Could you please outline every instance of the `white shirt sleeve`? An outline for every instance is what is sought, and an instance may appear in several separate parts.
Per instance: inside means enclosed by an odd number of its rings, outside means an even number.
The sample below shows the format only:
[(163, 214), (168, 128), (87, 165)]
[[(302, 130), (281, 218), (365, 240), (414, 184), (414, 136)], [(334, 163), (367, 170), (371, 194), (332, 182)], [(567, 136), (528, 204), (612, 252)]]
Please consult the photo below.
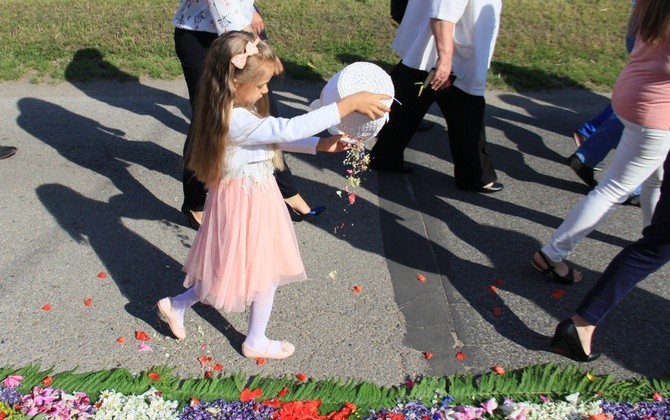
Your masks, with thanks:
[(241, 30), (250, 25), (253, 8), (253, 1), (245, 0), (207, 0), (207, 4), (215, 26), (219, 35), (225, 32), (236, 30)]
[(234, 108), (230, 120), (229, 137), (231, 142), (240, 146), (245, 146), (257, 144), (279, 144), (283, 148), (282, 143), (293, 142), (311, 137), (339, 123), (340, 119), (339, 112), (336, 104), (334, 103), (309, 112), (290, 119), (284, 118), (267, 117), (261, 118), (246, 108)]

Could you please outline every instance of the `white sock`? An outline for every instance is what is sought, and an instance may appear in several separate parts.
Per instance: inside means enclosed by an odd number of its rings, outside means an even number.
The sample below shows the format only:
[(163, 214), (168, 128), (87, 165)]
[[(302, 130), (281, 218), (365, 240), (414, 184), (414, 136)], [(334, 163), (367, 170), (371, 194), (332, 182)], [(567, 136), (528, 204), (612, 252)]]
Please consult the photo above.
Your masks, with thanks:
[(251, 305), (249, 319), (248, 333), (245, 342), (246, 345), (259, 352), (276, 353), (281, 353), (281, 342), (270, 339), (266, 337), (266, 329), (271, 315), (276, 288), (274, 285), (269, 292), (257, 295)]
[(193, 286), (185, 292), (170, 299), (171, 304), (173, 311), (178, 318), (182, 327), (183, 327), (183, 322), (186, 310), (192, 306), (200, 300), (195, 292)]

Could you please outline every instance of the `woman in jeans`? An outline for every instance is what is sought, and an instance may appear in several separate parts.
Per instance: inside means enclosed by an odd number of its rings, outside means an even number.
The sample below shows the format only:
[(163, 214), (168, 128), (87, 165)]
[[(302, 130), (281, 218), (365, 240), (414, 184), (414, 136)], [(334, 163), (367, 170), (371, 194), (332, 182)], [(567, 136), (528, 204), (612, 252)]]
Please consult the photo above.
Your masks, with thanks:
[(670, 149), (670, 3), (666, 0), (638, 0), (635, 11), (636, 42), (627, 64), (620, 74), (613, 90), (612, 101), (614, 110), (624, 124), (624, 131), (612, 162), (595, 188), (575, 206), (544, 246), (533, 255), (531, 265), (558, 282), (571, 284), (581, 280), (581, 273), (571, 268), (563, 261), (579, 241), (604, 221), (619, 203), (623, 202), (638, 185), (642, 184), (641, 201), (644, 227), (650, 224), (653, 211), (659, 198), (661, 181), (663, 176), (663, 162)]

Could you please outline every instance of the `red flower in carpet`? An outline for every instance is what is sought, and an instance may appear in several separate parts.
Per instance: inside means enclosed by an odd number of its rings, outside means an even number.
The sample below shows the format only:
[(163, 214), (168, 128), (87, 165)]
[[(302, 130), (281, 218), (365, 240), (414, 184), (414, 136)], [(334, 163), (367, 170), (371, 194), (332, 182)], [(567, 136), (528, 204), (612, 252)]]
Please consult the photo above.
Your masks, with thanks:
[(425, 275), (421, 274), (417, 274), (417, 280), (423, 283), (425, 283), (427, 279)]
[(278, 393), (277, 395), (278, 397), (282, 397), (286, 396), (289, 392), (289, 389), (287, 387), (283, 387)]
[(663, 401), (662, 393), (661, 395), (659, 392), (655, 392), (652, 396), (652, 399), (655, 401), (659, 402)]
[(149, 372), (147, 375), (152, 381), (156, 381), (160, 380), (160, 376), (158, 373), (151, 371), (153, 372)]
[(240, 397), (240, 401), (243, 402), (247, 402), (253, 400), (262, 396), (263, 394), (262, 390), (260, 389), (248, 390), (250, 389), (246, 388), (241, 392)]
[(98, 278), (103, 279), (107, 278), (107, 273), (103, 272), (99, 272), (97, 275)]
[(298, 380), (302, 382), (306, 382), (308, 378), (308, 376), (304, 373), (299, 373), (294, 376), (298, 379)]
[(195, 406), (199, 404), (200, 402), (200, 400), (194, 397), (192, 397), (190, 401), (190, 406)]
[(267, 361), (263, 358), (257, 358), (256, 360), (256, 364), (259, 366), (263, 366), (266, 362)]
[(136, 340), (143, 341), (149, 341), (150, 339), (147, 333), (141, 330), (137, 330), (136, 332), (135, 330), (135, 336)]
[(299, 401), (294, 401), (283, 404), (280, 410), (276, 414), (276, 418), (280, 420), (326, 420), (326, 417), (319, 415), (318, 409), (321, 404), (321, 400), (307, 400), (303, 401), (297, 400)]
[(335, 412), (328, 414), (326, 418), (329, 420), (348, 420), (352, 413), (356, 411), (357, 406), (349, 402), (345, 402), (344, 406), (339, 410)]
[(223, 365), (219, 363), (215, 363), (212, 367), (213, 370), (217, 371), (221, 371), (225, 368), (224, 367)]
[(551, 297), (556, 300), (558, 300), (562, 299), (565, 295), (565, 290), (563, 289), (556, 289), (551, 292)]
[(120, 344), (125, 344), (126, 340), (125, 337), (121, 336), (116, 339), (116, 342)]
[(51, 376), (47, 376), (40, 382), (44, 385), (48, 387), (49, 386), (53, 383), (53, 378)]
[(208, 370), (204, 372), (204, 377), (208, 379), (212, 377), (213, 374), (212, 371)]
[(455, 358), (459, 360), (464, 360), (466, 357), (465, 353), (461, 352), (457, 352), (459, 353), (456, 353)]
[(92, 300), (91, 298), (88, 298), (84, 299), (84, 305), (88, 307), (90, 307), (92, 304)]
[(426, 360), (430, 360), (433, 356), (432, 352), (428, 351), (424, 352), (423, 354)]
[(48, 304), (44, 304), (41, 308), (43, 310), (49, 312), (47, 311), (51, 311), (52, 307), (52, 305), (47, 303)]
[(269, 406), (275, 408), (279, 408), (281, 405), (281, 401), (275, 398), (271, 398), (262, 402), (261, 404), (265, 406)]

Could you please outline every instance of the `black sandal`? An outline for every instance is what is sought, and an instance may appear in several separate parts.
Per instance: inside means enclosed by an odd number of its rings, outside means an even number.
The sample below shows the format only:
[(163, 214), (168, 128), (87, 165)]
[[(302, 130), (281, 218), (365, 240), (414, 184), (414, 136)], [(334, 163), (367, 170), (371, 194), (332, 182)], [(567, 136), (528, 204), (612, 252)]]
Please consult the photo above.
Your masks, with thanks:
[(551, 262), (547, 256), (540, 249), (536, 252), (542, 259), (544, 263), (547, 267), (545, 268), (540, 267), (535, 261), (534, 256), (531, 260), (531, 263), (534, 268), (546, 275), (553, 280), (561, 284), (570, 285), (580, 282), (579, 281), (575, 281), (574, 276), (575, 271), (572, 267), (568, 267), (568, 273), (564, 276), (559, 275), (555, 270), (555, 266)]

